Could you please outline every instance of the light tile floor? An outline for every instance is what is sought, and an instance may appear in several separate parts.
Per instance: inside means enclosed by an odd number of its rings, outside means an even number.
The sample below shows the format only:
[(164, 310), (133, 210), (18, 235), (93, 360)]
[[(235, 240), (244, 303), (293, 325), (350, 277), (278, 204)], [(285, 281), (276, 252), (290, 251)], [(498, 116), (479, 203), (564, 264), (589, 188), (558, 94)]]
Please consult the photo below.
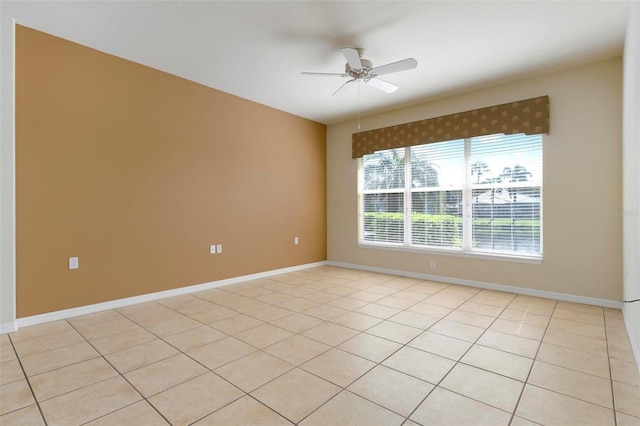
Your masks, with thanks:
[(640, 425), (640, 379), (620, 311), (616, 310), (394, 276), (326, 266), (19, 329), (16, 333), (0, 336), (0, 424), (11, 425), (235, 425), (527, 425)]

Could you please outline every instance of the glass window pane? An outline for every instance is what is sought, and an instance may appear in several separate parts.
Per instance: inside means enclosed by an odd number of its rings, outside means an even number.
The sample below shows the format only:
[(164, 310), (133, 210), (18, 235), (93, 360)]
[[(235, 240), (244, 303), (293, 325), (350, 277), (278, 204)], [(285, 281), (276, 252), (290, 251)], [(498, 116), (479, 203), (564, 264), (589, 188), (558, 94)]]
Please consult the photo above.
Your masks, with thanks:
[(462, 187), (465, 178), (464, 169), (464, 140), (454, 140), (411, 147), (411, 188), (438, 187)]
[(393, 189), (400, 189), (404, 187), (405, 182), (405, 148), (401, 148), (375, 152), (363, 157), (363, 162), (364, 190), (370, 190)]
[(523, 134), (511, 135), (498, 134), (474, 138), (470, 140), (470, 150), (471, 154), (470, 163), (471, 184), (491, 184), (521, 182), (530, 182), (535, 185), (542, 185), (542, 137), (538, 135), (528, 136)]
[(453, 190), (451, 191), (429, 191), (412, 193), (411, 244), (436, 247), (462, 248), (462, 215), (463, 207), (461, 190)]
[(363, 199), (364, 208), (363, 217), (363, 239), (367, 241), (398, 243), (402, 243), (404, 240), (404, 193), (378, 193), (376, 194), (364, 194)]
[(472, 244), (475, 249), (484, 250), (521, 253), (526, 254), (540, 254), (540, 237), (541, 223), (540, 218), (541, 192), (539, 187), (519, 187), (517, 188), (504, 188), (474, 189), (472, 195), (472, 214), (473, 218), (472, 231)]

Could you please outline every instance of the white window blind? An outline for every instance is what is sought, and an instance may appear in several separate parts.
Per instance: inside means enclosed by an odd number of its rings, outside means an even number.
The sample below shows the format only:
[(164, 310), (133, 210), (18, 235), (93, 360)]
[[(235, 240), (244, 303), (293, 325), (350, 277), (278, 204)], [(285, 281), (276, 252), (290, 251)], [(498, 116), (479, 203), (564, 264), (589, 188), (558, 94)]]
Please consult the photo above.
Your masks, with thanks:
[(542, 140), (540, 135), (530, 136), (520, 135), (494, 135), (470, 139), (470, 152), (472, 236), (472, 243), (475, 248), (482, 250), (518, 253), (540, 253), (542, 182)]
[(359, 178), (360, 242), (413, 248), (535, 256), (542, 255), (542, 139), (540, 135), (527, 136), (523, 134), (511, 135), (500, 134), (467, 139), (455, 140), (375, 152), (362, 158)]
[(404, 229), (405, 207), (404, 198), (406, 153), (404, 148), (395, 149), (376, 152), (363, 158), (364, 193), (362, 198), (363, 224), (363, 240), (370, 241), (392, 243), (404, 243)]
[(462, 241), (462, 208), (464, 181), (464, 140), (457, 140), (409, 147), (411, 159), (411, 227), (410, 242), (414, 245), (430, 247), (461, 247)]

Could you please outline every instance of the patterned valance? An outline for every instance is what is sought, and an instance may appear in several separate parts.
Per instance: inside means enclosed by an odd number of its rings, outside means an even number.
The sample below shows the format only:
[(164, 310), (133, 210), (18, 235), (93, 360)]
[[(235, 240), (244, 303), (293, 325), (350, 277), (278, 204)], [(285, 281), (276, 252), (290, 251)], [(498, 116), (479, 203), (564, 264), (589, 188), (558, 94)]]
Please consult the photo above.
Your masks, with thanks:
[(479, 136), (502, 133), (507, 134), (523, 133), (528, 135), (545, 133), (549, 133), (549, 96), (534, 98), (438, 117), (352, 134), (352, 158), (358, 158), (376, 151)]

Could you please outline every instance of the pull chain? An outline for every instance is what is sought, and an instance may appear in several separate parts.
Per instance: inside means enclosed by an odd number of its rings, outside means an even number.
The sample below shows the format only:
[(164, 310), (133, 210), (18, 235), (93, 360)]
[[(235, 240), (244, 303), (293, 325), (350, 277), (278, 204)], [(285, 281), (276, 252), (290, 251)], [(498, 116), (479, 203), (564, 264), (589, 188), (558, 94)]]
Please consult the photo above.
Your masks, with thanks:
[(360, 129), (360, 81), (358, 78), (357, 85), (357, 127), (359, 131)]

